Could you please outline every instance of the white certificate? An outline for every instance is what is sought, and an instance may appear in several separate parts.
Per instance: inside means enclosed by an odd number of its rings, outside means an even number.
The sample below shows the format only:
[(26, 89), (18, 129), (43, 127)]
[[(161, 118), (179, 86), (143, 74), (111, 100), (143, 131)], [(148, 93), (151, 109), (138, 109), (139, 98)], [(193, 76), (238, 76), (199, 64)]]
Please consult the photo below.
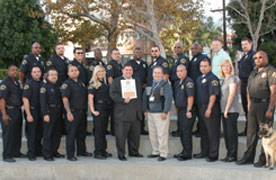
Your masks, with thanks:
[(128, 98), (133, 99), (137, 98), (136, 86), (135, 79), (130, 79), (128, 80), (121, 80), (121, 84), (122, 98), (125, 98), (123, 99)]

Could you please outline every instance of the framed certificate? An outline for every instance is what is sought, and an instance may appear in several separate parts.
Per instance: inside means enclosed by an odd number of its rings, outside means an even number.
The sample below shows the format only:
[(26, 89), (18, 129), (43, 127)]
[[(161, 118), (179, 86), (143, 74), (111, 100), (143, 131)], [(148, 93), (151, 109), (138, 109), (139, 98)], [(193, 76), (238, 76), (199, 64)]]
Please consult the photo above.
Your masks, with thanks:
[(122, 98), (129, 98), (133, 99), (137, 98), (136, 86), (135, 79), (129, 79), (127, 80), (121, 80), (121, 86)]

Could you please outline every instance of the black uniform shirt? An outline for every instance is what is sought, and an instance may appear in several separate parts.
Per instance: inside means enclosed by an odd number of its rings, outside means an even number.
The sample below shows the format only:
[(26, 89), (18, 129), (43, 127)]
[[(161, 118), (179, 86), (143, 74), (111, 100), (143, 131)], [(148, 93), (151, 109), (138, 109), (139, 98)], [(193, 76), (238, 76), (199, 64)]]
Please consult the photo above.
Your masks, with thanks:
[(270, 65), (269, 65), (265, 67), (260, 71), (258, 72), (257, 68), (253, 70), (250, 75), (248, 81), (248, 92), (250, 97), (252, 98), (269, 99), (270, 95), (270, 89), (269, 89), (271, 85), (275, 85), (276, 83), (276, 71), (274, 67)]
[(176, 73), (177, 69), (177, 66), (181, 64), (185, 65), (187, 70), (188, 70), (189, 62), (189, 58), (184, 55), (186, 54), (182, 53), (181, 53), (175, 61), (175, 62), (171, 70), (170, 79), (173, 83), (174, 82), (178, 80)]
[(200, 63), (202, 60), (207, 58), (207, 56), (201, 53), (200, 53), (196, 55), (194, 55), (189, 64), (188, 74), (190, 78), (192, 78), (195, 83), (197, 79), (197, 78), (203, 74), (200, 71)]
[(18, 107), (22, 105), (22, 90), (18, 81), (14, 81), (11, 77), (7, 77), (1, 82), (0, 89), (0, 98), (2, 98), (6, 101), (6, 105), (9, 106), (16, 106)]
[(208, 73), (208, 74), (198, 77), (196, 84), (197, 94), (197, 104), (200, 105), (208, 105), (210, 96), (214, 95), (217, 97), (216, 102), (217, 103), (219, 103), (220, 93), (220, 86), (219, 79), (211, 72)]
[(60, 90), (58, 84), (54, 84), (49, 82), (45, 82), (47, 83), (43, 83), (40, 90), (40, 99), (41, 111), (43, 115), (43, 116), (48, 115), (49, 115), (49, 108), (61, 108), (62, 103)]
[(152, 85), (153, 77), (152, 78), (153, 68), (157, 66), (163, 67), (164, 72), (165, 74), (169, 74), (169, 65), (167, 61), (167, 60), (160, 56), (156, 59), (156, 60), (151, 63), (148, 69), (147, 80), (147, 85), (150, 86)]
[(107, 77), (112, 77), (114, 79), (121, 76), (122, 74), (122, 65), (116, 61), (114, 60), (112, 60), (108, 63), (107, 68)]
[(247, 81), (249, 77), (250, 74), (254, 68), (255, 64), (253, 58), (253, 57), (255, 53), (252, 49), (251, 51), (250, 51), (244, 55), (238, 63), (239, 74), (239, 78), (242, 80), (243, 80)]
[(27, 98), (29, 100), (31, 108), (35, 108), (40, 110), (40, 102), (39, 97), (40, 99), (40, 93), (41, 81), (37, 81), (33, 79), (29, 79), (24, 86), (23, 93), (23, 97)]
[(61, 93), (62, 97), (67, 97), (69, 101), (70, 105), (70, 109), (83, 110), (85, 110), (87, 107), (87, 89), (84, 83), (83, 83), (79, 81), (75, 81), (71, 79), (69, 79), (65, 81), (61, 87)]
[(146, 84), (147, 79), (147, 75), (148, 67), (146, 63), (142, 60), (137, 60), (133, 59), (128, 62), (132, 67), (133, 69), (133, 76), (135, 79), (139, 79), (142, 85)]
[(87, 71), (83, 64), (79, 62), (75, 59), (71, 62), (69, 63), (77, 67), (79, 71), (79, 80), (85, 84), (85, 86), (87, 86), (89, 82), (88, 72)]
[(44, 73), (45, 69), (44, 61), (43, 60), (39, 55), (39, 57), (32, 55), (34, 54), (30, 54), (25, 57), (24, 58), (22, 62), (20, 67), (20, 71), (24, 73), (26, 78), (26, 79), (30, 79), (31, 77), (31, 73), (32, 69), (34, 66), (38, 66), (41, 70), (42, 74)]
[(109, 95), (109, 87), (106, 83), (102, 82), (102, 85), (97, 89), (91, 86), (88, 87), (88, 94), (90, 94), (94, 96), (94, 102), (95, 110), (100, 111), (108, 110), (108, 109), (112, 108), (112, 101)]
[(188, 97), (193, 96), (195, 92), (194, 83), (192, 79), (188, 77), (187, 76), (184, 80), (180, 80), (176, 81), (174, 88), (174, 94), (175, 104), (177, 108), (180, 108), (187, 107), (187, 101)]

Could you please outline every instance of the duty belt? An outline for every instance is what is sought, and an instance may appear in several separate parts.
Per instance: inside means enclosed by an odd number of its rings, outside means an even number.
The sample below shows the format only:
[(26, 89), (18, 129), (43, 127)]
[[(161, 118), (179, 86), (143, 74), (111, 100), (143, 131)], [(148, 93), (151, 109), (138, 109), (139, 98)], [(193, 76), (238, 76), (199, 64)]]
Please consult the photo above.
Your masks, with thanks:
[(269, 99), (263, 98), (251, 98), (251, 100), (255, 103), (260, 103), (269, 102)]

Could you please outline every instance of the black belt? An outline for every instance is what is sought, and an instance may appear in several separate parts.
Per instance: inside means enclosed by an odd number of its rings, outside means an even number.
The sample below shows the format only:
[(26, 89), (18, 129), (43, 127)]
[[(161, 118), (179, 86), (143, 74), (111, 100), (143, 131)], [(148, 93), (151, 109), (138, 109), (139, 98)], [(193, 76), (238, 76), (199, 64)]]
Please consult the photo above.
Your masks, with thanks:
[(269, 99), (263, 98), (251, 98), (251, 100), (255, 103), (260, 103), (269, 102)]

